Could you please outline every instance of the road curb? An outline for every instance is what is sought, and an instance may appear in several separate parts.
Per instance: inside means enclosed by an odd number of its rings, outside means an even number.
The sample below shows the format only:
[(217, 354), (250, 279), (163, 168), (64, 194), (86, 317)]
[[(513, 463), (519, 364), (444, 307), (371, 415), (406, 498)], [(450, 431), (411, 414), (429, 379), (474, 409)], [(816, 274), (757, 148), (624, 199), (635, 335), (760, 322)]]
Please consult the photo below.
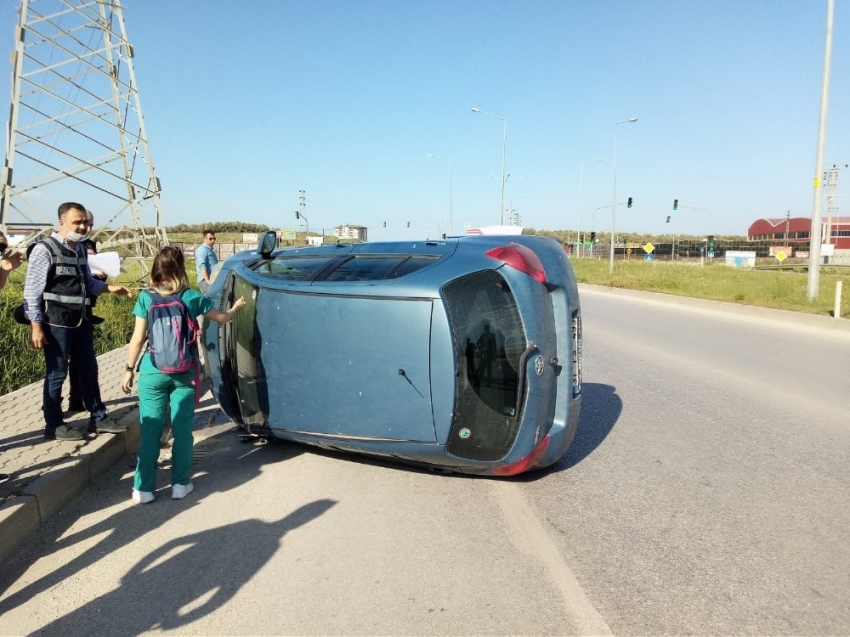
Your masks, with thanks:
[(140, 432), (137, 406), (116, 420), (121, 424), (126, 424), (129, 429), (125, 434), (100, 434), (91, 440), (74, 455), (57, 464), (28, 484), (16, 495), (7, 499), (0, 507), (0, 564), (15, 552), (20, 545), (27, 541), (59, 510), (88, 487), (96, 478), (109, 469), (119, 460), (129, 453), (134, 453), (138, 447)]

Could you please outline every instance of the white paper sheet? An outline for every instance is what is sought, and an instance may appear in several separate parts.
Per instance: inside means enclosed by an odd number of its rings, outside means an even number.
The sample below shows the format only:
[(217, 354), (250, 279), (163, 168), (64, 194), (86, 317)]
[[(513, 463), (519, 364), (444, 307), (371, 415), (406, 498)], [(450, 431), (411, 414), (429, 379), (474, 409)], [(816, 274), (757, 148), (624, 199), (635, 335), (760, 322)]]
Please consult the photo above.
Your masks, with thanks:
[(88, 255), (88, 264), (93, 274), (105, 273), (108, 276), (117, 276), (120, 272), (120, 259), (117, 252), (104, 252), (93, 255)]

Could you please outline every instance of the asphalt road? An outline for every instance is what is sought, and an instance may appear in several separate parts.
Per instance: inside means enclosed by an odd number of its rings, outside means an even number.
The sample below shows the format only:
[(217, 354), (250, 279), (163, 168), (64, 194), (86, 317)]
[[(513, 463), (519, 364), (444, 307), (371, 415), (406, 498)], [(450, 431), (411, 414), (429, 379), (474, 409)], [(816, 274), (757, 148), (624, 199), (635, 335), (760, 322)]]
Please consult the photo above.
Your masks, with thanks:
[(850, 420), (847, 416), (850, 335), (583, 290), (585, 349), (584, 408), (576, 443), (555, 470), (508, 481), (444, 476), (312, 451), (295, 445), (243, 443), (227, 424), (198, 433), (195, 491), (182, 501), (171, 501), (164, 487), (151, 505), (132, 505), (130, 459), (116, 466), (42, 529), (0, 572), (0, 634), (221, 635), (467, 635), (850, 634), (850, 470)]

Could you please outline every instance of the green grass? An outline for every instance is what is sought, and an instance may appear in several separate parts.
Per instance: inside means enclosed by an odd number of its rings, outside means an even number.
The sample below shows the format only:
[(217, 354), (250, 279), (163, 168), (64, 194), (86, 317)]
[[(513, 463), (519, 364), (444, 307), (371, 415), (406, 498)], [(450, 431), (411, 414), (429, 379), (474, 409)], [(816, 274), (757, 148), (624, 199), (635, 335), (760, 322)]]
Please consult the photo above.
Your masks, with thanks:
[(610, 263), (608, 259), (571, 259), (578, 282), (620, 288), (648, 291), (708, 299), (755, 306), (831, 316), (835, 305), (836, 282), (843, 281), (843, 299), (840, 317), (850, 318), (850, 273), (822, 267), (819, 279), (819, 293), (816, 300), (807, 300), (808, 276), (807, 272), (754, 270), (707, 263), (702, 267), (697, 263), (676, 263), (638, 260), (616, 261), (613, 274), (609, 273)]
[[(26, 263), (12, 274), (0, 296), (0, 374), (0, 395), (41, 380), (44, 374), (44, 360), (42, 352), (32, 349), (29, 343), (29, 326), (16, 323), (12, 315), (14, 308), (22, 302)], [(94, 314), (105, 319), (102, 324), (95, 326), (94, 338), (96, 353), (99, 355), (124, 346), (128, 343), (134, 327), (133, 307), (140, 288), (147, 287), (150, 261), (127, 259), (122, 264), (123, 271), (119, 277), (109, 280), (110, 284), (124, 285), (135, 290), (133, 299), (106, 293), (100, 296), (94, 309)], [(195, 281), (194, 272), (190, 267), (189, 278), (193, 286)], [(100, 378), (100, 382), (118, 382), (121, 380)]]

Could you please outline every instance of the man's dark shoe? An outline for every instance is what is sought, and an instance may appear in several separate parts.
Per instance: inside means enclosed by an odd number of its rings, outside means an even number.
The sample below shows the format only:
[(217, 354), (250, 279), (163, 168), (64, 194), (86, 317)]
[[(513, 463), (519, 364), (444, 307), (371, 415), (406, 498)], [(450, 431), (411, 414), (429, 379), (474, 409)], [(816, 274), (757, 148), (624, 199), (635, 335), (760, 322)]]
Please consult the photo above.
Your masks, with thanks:
[(0, 484), (7, 482), (10, 478), (9, 474), (0, 473)]
[(50, 440), (79, 441), (84, 439), (84, 435), (78, 430), (64, 425), (62, 425), (51, 431), (45, 430), (44, 434), (44, 438)]
[(88, 429), (88, 433), (109, 433), (114, 434), (127, 432), (129, 427), (116, 423), (109, 415), (101, 421), (96, 422), (92, 419), (89, 420)]
[(91, 319), (91, 323), (94, 325), (98, 325), (103, 323), (105, 319), (102, 317), (92, 315)]

